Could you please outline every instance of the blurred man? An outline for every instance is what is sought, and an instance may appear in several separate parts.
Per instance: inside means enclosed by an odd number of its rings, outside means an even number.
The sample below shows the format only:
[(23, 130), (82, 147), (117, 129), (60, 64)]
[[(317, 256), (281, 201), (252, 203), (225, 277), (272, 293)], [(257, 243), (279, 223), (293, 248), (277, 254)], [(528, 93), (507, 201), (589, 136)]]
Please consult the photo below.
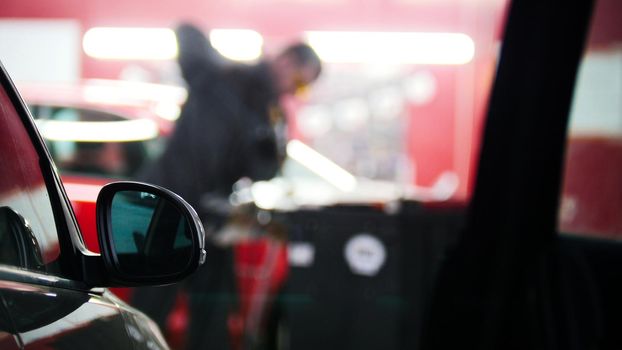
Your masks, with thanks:
[[(181, 25), (176, 31), (179, 48), (178, 60), (182, 75), (188, 86), (189, 94), (173, 134), (163, 155), (142, 173), (141, 180), (167, 187), (183, 197), (198, 211), (210, 233), (216, 232), (226, 218), (222, 216), (220, 203), (225, 204), (235, 182), (242, 178), (256, 180), (268, 180), (277, 174), (285, 153), (284, 117), (279, 102), (281, 96), (295, 93), (315, 81), (321, 72), (321, 62), (313, 50), (303, 43), (290, 46), (273, 58), (251, 65), (233, 63), (220, 56), (203, 33), (191, 25)], [(208, 236), (208, 259), (203, 268), (186, 283), (190, 302), (190, 324), (188, 348), (228, 349), (226, 318), (235, 303), (235, 292), (231, 248), (216, 246)], [(164, 327), (167, 314), (173, 305), (176, 288), (139, 289), (135, 294), (134, 304), (148, 313)]]
[(201, 208), (201, 199), (205, 194), (228, 195), (233, 184), (242, 177), (248, 177), (254, 180), (270, 179), (278, 171), (283, 150), (277, 142), (283, 135), (276, 135), (274, 125), (285, 121), (278, 102), (281, 95), (292, 94), (310, 84), (318, 77), (321, 71), (320, 60), (311, 48), (304, 44), (292, 45), (271, 60), (266, 60), (254, 65), (235, 64), (225, 60), (212, 47), (203, 33), (188, 24), (177, 29), (179, 48), (179, 65), (189, 90), (189, 96), (164, 154), (145, 174), (144, 179), (156, 183), (161, 183), (182, 196), (197, 209)]

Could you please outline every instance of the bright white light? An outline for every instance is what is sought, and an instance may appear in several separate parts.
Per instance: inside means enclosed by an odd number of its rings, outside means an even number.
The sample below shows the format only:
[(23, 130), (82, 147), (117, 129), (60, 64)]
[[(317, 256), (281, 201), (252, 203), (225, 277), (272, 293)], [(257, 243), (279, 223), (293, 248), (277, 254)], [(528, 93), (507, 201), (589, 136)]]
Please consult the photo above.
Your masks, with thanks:
[(391, 120), (400, 116), (404, 109), (405, 103), (404, 94), (398, 87), (392, 86), (377, 89), (370, 94), (370, 106), (373, 112), (373, 117), (382, 120)]
[(264, 181), (258, 181), (253, 184), (251, 188), (252, 197), (255, 203), (258, 207), (263, 209), (270, 210), (276, 208), (280, 201), (281, 201), (286, 197), (286, 193), (284, 191), (284, 187), (272, 182)]
[[(95, 27), (86, 32), (83, 39), (83, 48), (86, 54), (92, 57), (101, 59), (138, 60), (165, 60), (177, 58), (178, 52), (178, 47), (174, 30), (167, 28), (129, 28)], [(263, 45), (263, 37), (256, 31), (245, 29), (212, 29), (209, 34), (210, 41), (216, 50), (229, 59), (243, 61), (253, 61), (261, 57)]]
[(342, 191), (349, 192), (354, 190), (357, 184), (356, 178), (345, 170), (330, 160), (300, 141), (293, 140), (287, 143), (287, 155), (301, 164), (308, 169), (324, 179)]
[(158, 128), (156, 123), (151, 120), (143, 119), (108, 122), (63, 121), (38, 119), (36, 122), (43, 137), (49, 140), (56, 141), (97, 142), (120, 142), (139, 141), (152, 139), (158, 136)]
[(350, 98), (341, 101), (335, 104), (336, 126), (344, 131), (350, 132), (354, 132), (365, 126), (369, 118), (370, 112), (366, 101), (361, 98)]
[(323, 136), (330, 131), (333, 126), (332, 119), (328, 108), (321, 106), (305, 106), (299, 110), (296, 116), (300, 131), (307, 137), (315, 138)]
[(178, 119), (181, 113), (181, 109), (180, 105), (176, 103), (166, 102), (162, 101), (157, 104), (154, 111), (158, 116), (162, 118), (170, 121), (174, 121)]
[(224, 56), (233, 60), (246, 61), (251, 61), (256, 60), (262, 56), (263, 38), (257, 31), (245, 29), (214, 29), (210, 31), (209, 37), (212, 46)]
[(306, 35), (308, 43), (313, 47), (323, 61), (338, 63), (405, 64), (425, 64), (454, 65), (465, 64), (471, 61), (474, 55), (474, 42), (468, 35), (461, 33), (434, 33), (412, 32), (368, 32), (308, 31)]
[(124, 28), (96, 27), (88, 30), (85, 34), (83, 40), (83, 49), (87, 55), (95, 58), (104, 59), (165, 60), (177, 57), (177, 43), (175, 34), (172, 29), (164, 28)]
[(437, 79), (430, 71), (419, 71), (404, 80), (402, 88), (403, 87), (406, 97), (413, 103), (417, 105), (423, 105), (433, 100), (433, 99), (437, 93)]

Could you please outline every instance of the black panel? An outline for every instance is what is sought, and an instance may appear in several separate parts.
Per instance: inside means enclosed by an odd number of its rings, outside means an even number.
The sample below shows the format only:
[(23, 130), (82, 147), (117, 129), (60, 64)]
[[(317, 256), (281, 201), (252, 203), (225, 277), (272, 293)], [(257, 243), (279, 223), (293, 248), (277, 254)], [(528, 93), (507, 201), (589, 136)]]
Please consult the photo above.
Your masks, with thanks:
[[(447, 246), (454, 241), (460, 225), (463, 209), (427, 209), (415, 203), (402, 203), (398, 212), (389, 214), (375, 206), (338, 206), (312, 210), (305, 210), (288, 214), (290, 247), (302, 244), (313, 249), (313, 263), (308, 266), (297, 266), (293, 262), (285, 292), (280, 298), (280, 306), (287, 333), (286, 341), (291, 349), (398, 349), (416, 346), (427, 294), (431, 288), (438, 265)], [(377, 273), (362, 273), (351, 267), (345, 255), (346, 246), (354, 239), (371, 236), (378, 240), (386, 253), (386, 259)], [(369, 254), (378, 254), (377, 247), (372, 243)], [(365, 244), (362, 244), (361, 258), (365, 260)]]

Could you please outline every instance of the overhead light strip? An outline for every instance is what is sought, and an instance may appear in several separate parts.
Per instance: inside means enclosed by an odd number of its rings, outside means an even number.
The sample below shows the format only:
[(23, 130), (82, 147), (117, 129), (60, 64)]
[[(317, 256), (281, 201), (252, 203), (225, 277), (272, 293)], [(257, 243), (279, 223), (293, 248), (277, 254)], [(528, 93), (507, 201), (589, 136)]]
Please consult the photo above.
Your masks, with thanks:
[(96, 27), (88, 30), (83, 37), (83, 49), (88, 56), (100, 59), (139, 60), (166, 60), (175, 58), (177, 55), (177, 44), (175, 34), (172, 29), (164, 28), (124, 28)]
[[(166, 60), (175, 59), (178, 54), (178, 46), (174, 30), (167, 28), (134, 28), (112, 27), (96, 27), (88, 30), (83, 37), (83, 49), (88, 56), (99, 59), (122, 60)], [(222, 55), (230, 59), (240, 61), (251, 61), (259, 59), (262, 54), (264, 39), (258, 32), (247, 29), (214, 29), (209, 32), (210, 40), (214, 48)]]
[(119, 121), (97, 122), (73, 121), (68, 121), (37, 119), (36, 122), (39, 129), (44, 138), (53, 141), (95, 142), (120, 142), (141, 141), (153, 139), (158, 136), (158, 128), (156, 123), (151, 120), (143, 119)]
[(459, 65), (468, 63), (473, 59), (475, 52), (475, 45), (473, 41), (468, 35), (461, 33), (423, 32), (366, 32), (344, 31), (309, 31), (305, 33), (308, 42), (324, 62), (343, 63), (397, 64)]

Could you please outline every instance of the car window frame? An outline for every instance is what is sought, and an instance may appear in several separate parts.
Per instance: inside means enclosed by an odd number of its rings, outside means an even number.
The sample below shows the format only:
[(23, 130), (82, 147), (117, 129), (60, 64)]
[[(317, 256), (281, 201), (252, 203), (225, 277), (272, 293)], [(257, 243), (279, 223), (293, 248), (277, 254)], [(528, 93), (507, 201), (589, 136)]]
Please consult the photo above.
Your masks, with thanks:
[[(96, 262), (93, 258), (96, 254), (91, 253), (86, 249), (80, 233), (74, 213), (57, 171), (42, 137), (38, 131), (29, 110), (3, 64), (0, 61), (0, 84), (9, 98), (28, 135), (33, 146), (39, 157), (39, 163), (52, 210), (60, 250), (59, 261), (60, 273), (41, 273), (33, 271), (14, 269), (1, 269), (0, 274), (3, 279), (29, 280), (33, 278), (40, 284), (71, 286), (80, 289), (90, 289), (84, 282), (84, 277), (87, 270), (101, 270), (100, 266), (91, 266)], [(40, 278), (35, 276), (42, 274), (53, 276), (53, 278)]]
[(565, 3), (563, 8), (556, 3), (535, 1), (511, 1), (497, 73), (490, 98), (482, 141), (474, 194), (468, 209), (467, 220), (458, 243), (448, 253), (439, 274), (423, 333), (423, 350), (459, 347), (483, 349), (510, 348), (536, 348), (546, 344), (524, 344), (519, 342), (517, 332), (532, 330), (530, 334), (522, 333), (521, 342), (538, 341), (559, 341), (559, 348), (572, 341), (561, 330), (549, 334), (534, 321), (555, 322), (552, 308), (560, 305), (540, 305), (544, 314), (536, 320), (528, 318), (530, 310), (521, 302), (528, 292), (547, 294), (532, 297), (550, 298), (555, 293), (545, 289), (547, 274), (552, 272), (557, 246), (557, 215), (568, 120), (577, 71), (586, 41), (593, 4), (591, 0)]

